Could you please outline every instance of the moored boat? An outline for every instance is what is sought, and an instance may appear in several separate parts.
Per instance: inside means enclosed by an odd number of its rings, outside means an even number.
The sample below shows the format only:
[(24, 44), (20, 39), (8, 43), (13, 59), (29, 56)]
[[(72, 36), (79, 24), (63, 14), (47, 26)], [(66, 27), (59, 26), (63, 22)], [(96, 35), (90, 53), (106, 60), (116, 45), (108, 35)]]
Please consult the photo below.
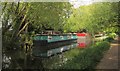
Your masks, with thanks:
[[(76, 43), (77, 42), (77, 38), (76, 34), (64, 34), (60, 35), (36, 35), (33, 39), (34, 48), (35, 47), (39, 47), (40, 48), (41, 46), (41, 49), (45, 49), (49, 49), (49, 47), (53, 47), (52, 48), (61, 46), (73, 43)], [(45, 48), (43, 48), (43, 47), (44, 47)]]

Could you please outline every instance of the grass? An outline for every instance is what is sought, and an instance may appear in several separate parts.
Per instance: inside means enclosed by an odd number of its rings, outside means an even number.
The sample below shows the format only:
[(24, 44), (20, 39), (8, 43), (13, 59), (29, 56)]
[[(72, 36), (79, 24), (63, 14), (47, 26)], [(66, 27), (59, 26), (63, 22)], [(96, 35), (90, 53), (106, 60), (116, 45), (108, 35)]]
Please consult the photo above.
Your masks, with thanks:
[(87, 71), (90, 70), (94, 69), (97, 63), (100, 61), (104, 54), (104, 52), (108, 50), (110, 46), (109, 42), (105, 41), (101, 41), (103, 42), (98, 42), (94, 45), (88, 48), (86, 48), (83, 50), (78, 52), (77, 50), (75, 54), (74, 52), (72, 53), (76, 55), (72, 60), (68, 61), (66, 61), (68, 62), (60, 67), (58, 68), (61, 69), (78, 69), (82, 70), (82, 71), (87, 69)]

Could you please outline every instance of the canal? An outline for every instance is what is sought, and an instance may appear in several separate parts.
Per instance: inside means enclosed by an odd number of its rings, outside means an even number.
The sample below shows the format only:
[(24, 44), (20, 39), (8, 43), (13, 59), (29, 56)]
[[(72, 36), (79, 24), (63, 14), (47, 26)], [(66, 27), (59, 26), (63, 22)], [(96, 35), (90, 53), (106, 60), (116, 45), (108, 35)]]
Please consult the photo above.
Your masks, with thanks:
[[(25, 51), (23, 49), (19, 50), (15, 50), (4, 52), (3, 53), (3, 65), (2, 63), (3, 69), (41, 69), (43, 69), (41, 68), (50, 69), (56, 69), (63, 65), (64, 64), (68, 62), (66, 61), (72, 60), (72, 58), (76, 57), (79, 53), (80, 52), (84, 50), (86, 48), (82, 49), (84, 48), (79, 48), (77, 47), (77, 43), (71, 43), (71, 44), (56, 48), (57, 49), (49, 49), (51, 50), (40, 52), (39, 53), (39, 49), (34, 50), (36, 49), (29, 51), (31, 52), (25, 53)], [(48, 51), (50, 52), (52, 52), (50, 56), (46, 56), (48, 52)], [(64, 49), (66, 51), (61, 51)], [(90, 45), (89, 43), (89, 45), (88, 48)], [(59, 53), (57, 52), (60, 51)], [(40, 56), (43, 55), (45, 56)], [(69, 49), (66, 49), (67, 48)]]

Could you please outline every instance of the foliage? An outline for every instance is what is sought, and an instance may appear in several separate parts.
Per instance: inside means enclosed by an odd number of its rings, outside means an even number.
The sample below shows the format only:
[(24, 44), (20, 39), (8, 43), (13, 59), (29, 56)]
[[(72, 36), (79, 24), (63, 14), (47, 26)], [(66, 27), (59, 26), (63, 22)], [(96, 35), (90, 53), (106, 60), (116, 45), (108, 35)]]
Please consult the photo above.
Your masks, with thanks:
[(117, 23), (118, 19), (118, 4), (117, 2), (113, 3), (107, 2), (103, 3), (105, 2), (97, 2), (99, 3), (94, 3), (90, 5), (85, 6), (81, 6), (77, 9), (73, 9), (73, 14), (71, 14), (69, 19), (67, 20), (67, 24), (64, 25), (64, 29), (68, 32), (76, 32), (81, 30), (82, 29), (86, 29), (89, 33), (93, 34), (99, 32), (118, 32), (118, 21)]
[[(29, 8), (29, 4), (25, 3), (21, 3), (21, 5), (18, 1), (18, 3), (12, 3), (14, 2), (9, 3), (5, 2), (6, 3), (1, 3), (2, 7), (3, 5), (1, 17), (2, 17), (2, 29), (3, 41), (4, 39), (3, 43), (3, 47), (9, 48), (12, 49), (17, 47), (20, 45), (18, 45), (20, 41), (19, 42), (20, 38), (21, 37), (18, 37), (22, 30), (23, 31), (24, 30), (28, 22), (27, 23), (26, 14), (27, 13)], [(9, 43), (8, 44), (8, 45), (5, 44)]]
[[(63, 3), (56, 2), (58, 3), (52, 2), (48, 2), (44, 3), (44, 2), (39, 3), (33, 2), (35, 3), (31, 3), (31, 7), (28, 13), (29, 13), (30, 17), (29, 16), (30, 20), (33, 20), (30, 26), (30, 29), (28, 30), (32, 31), (36, 31), (34, 32), (38, 33), (47, 29), (60, 30), (62, 29), (63, 25), (65, 22), (66, 17), (69, 16), (68, 12), (69, 12), (71, 5), (68, 3), (61, 2)], [(34, 29), (31, 29), (32, 28)]]
[[(67, 3), (55, 3), (50, 2), (46, 3), (42, 2), (39, 3), (35, 2), (30, 3), (28, 2), (16, 2), (18, 3), (12, 2), (3, 2), (5, 3), (1, 3), (1, 4), (3, 8), (2, 9), (1, 19), (2, 17), (2, 27), (3, 31), (2, 29), (3, 41), (4, 39), (3, 43), (3, 47), (12, 49), (15, 48), (16, 48), (22, 43), (20, 42), (24, 42), (21, 44), (24, 44), (26, 42), (30, 42), (31, 45), (31, 41), (30, 41), (32, 36), (36, 34), (34, 33), (38, 33), (42, 31), (47, 29), (62, 30), (62, 27), (65, 21), (65, 18), (69, 16), (69, 14), (68, 13), (71, 6), (70, 4), (66, 2)], [(18, 46), (15, 46), (15, 44), (18, 45)], [(5, 44), (9, 43), (8, 44), (8, 45)], [(23, 40), (25, 41), (22, 41)], [(19, 44), (16, 44), (17, 43)]]
[(77, 69), (84, 70), (88, 69), (89, 70), (94, 69), (94, 68), (96, 65), (100, 60), (103, 56), (104, 52), (109, 49), (110, 46), (108, 42), (104, 41), (102, 42), (97, 42), (95, 45), (85, 49), (81, 52), (80, 52), (78, 56), (76, 56), (73, 60), (69, 61), (61, 67), (59, 68), (62, 69)]
[(107, 35), (108, 37), (104, 39), (105, 41), (112, 42), (116, 36), (116, 33), (107, 33)]
[(112, 37), (108, 37), (104, 39), (105, 41), (112, 42), (114, 39)]

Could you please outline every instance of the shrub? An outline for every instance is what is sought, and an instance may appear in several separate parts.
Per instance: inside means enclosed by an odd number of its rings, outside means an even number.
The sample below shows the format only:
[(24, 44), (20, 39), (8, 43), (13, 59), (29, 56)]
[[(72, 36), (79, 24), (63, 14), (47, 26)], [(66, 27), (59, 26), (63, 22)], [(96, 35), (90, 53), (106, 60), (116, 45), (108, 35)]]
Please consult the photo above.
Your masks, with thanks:
[(115, 39), (111, 37), (106, 37), (108, 38), (104, 39), (106, 41), (111, 42)]
[(59, 68), (66, 69), (74, 69), (87, 70), (85, 69), (90, 70), (94, 69), (94, 68), (96, 65), (100, 60), (103, 56), (104, 52), (109, 49), (110, 45), (109, 46), (109, 42), (105, 41), (101, 42), (97, 42), (95, 45), (88, 48), (85, 48), (84, 51), (79, 53), (79, 55), (72, 60), (67, 62), (68, 63)]

